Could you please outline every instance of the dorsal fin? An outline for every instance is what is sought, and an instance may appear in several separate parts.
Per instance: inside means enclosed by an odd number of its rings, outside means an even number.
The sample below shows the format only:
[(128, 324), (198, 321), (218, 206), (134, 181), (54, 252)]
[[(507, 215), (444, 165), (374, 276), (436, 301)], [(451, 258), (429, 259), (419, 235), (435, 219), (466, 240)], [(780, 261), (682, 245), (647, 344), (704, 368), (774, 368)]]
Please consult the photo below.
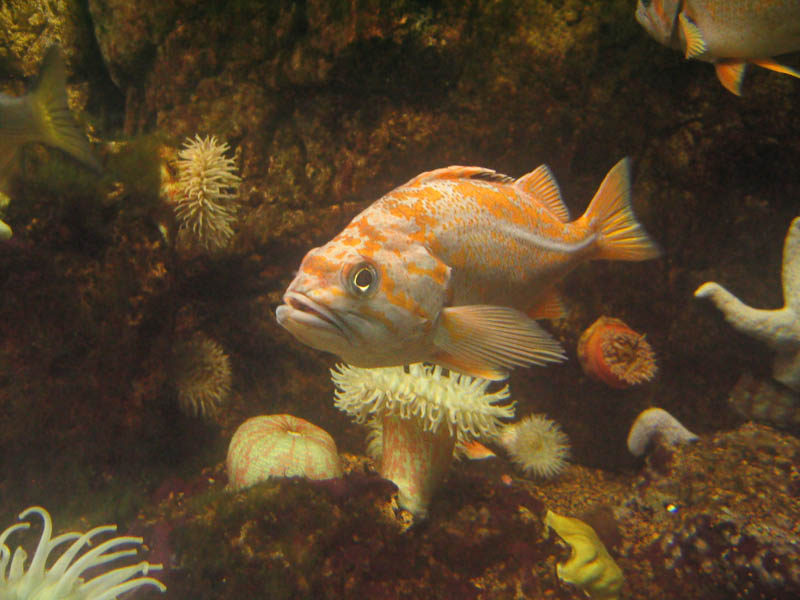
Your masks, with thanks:
[(562, 222), (569, 222), (570, 216), (568, 209), (563, 202), (558, 184), (555, 178), (547, 165), (541, 165), (531, 172), (518, 179), (515, 183), (515, 187), (524, 192), (532, 196), (539, 202), (545, 206), (552, 214)]
[(479, 167), (452, 165), (451, 166), (421, 173), (407, 182), (404, 186), (414, 186), (426, 182), (434, 180), (465, 179), (475, 179), (505, 183), (510, 183), (514, 181), (511, 177), (496, 172), (490, 169)]

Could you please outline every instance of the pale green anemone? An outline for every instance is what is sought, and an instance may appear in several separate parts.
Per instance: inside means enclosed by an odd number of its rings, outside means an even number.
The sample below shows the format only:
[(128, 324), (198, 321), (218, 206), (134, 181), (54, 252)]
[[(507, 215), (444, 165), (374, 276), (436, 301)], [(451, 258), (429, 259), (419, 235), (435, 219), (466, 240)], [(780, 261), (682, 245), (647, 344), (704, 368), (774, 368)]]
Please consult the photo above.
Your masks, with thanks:
[(413, 364), (408, 367), (364, 368), (341, 365), (331, 371), (336, 388), (335, 405), (360, 423), (381, 427), (381, 452), (373, 451), (380, 456), (380, 475), (398, 485), (398, 504), (419, 519), (425, 517), (432, 497), (453, 458), (453, 452), (457, 441), (464, 442), (479, 438), (494, 438), (502, 431), (503, 420), (513, 418), (515, 404), (509, 401), (508, 386), (494, 392), (488, 392), (489, 381), (455, 373), (448, 374), (439, 366)]
[[(5, 541), (16, 531), (29, 529), (31, 523), (23, 522), (10, 526), (0, 534), (0, 597), (4, 600), (114, 600), (121, 594), (145, 586), (152, 586), (163, 592), (167, 589), (160, 581), (146, 575), (152, 570), (161, 570), (161, 566), (143, 561), (109, 570), (85, 582), (80, 575), (88, 570), (124, 557), (136, 555), (137, 549), (111, 550), (123, 545), (140, 545), (143, 540), (139, 537), (125, 536), (115, 537), (100, 543), (78, 557), (79, 552), (86, 546), (90, 546), (94, 537), (103, 533), (116, 531), (116, 525), (99, 526), (85, 533), (70, 532), (51, 538), (52, 522), (49, 513), (41, 507), (30, 507), (21, 513), (19, 518), (23, 519), (32, 514), (38, 514), (43, 520), (42, 534), (29, 567), (25, 570), (27, 554), (23, 548), (17, 547), (12, 554)], [(55, 548), (68, 542), (72, 542), (50, 567), (46, 569), (46, 562)]]

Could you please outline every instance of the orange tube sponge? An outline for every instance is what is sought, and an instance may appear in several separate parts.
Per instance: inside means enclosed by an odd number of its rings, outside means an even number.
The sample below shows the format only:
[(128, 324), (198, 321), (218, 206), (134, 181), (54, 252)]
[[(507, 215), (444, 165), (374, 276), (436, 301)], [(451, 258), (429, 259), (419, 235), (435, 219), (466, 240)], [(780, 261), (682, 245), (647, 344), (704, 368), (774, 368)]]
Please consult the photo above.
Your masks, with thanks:
[(624, 388), (650, 380), (656, 375), (657, 369), (654, 353), (644, 334), (637, 333), (619, 319), (603, 316), (598, 319), (582, 334), (578, 344), (578, 358), (586, 374), (615, 388)]

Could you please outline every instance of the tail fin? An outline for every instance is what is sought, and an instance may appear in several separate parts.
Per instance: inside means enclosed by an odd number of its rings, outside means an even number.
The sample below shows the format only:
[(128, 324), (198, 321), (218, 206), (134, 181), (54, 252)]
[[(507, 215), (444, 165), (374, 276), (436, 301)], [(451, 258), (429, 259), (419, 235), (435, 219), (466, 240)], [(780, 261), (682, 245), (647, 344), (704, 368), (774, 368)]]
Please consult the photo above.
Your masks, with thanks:
[(101, 166), (93, 154), (89, 142), (76, 123), (67, 103), (66, 88), (66, 74), (64, 61), (58, 46), (51, 46), (44, 59), (39, 80), (29, 99), (41, 142), (60, 149), (96, 171), (101, 171)]
[(609, 171), (581, 219), (587, 221), (589, 226), (598, 234), (596, 259), (638, 261), (654, 258), (660, 254), (659, 248), (651, 239), (636, 219), (630, 203), (629, 159), (625, 158), (620, 161)]

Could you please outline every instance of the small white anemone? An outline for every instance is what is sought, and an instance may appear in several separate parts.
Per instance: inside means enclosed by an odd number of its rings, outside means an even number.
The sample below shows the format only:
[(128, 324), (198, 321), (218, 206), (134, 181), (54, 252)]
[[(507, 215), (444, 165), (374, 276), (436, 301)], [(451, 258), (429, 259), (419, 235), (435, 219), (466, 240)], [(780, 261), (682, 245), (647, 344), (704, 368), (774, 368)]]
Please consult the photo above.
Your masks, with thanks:
[(408, 367), (364, 368), (341, 365), (331, 371), (336, 390), (335, 405), (359, 423), (369, 425), (374, 429), (368, 440), (370, 455), (380, 455), (380, 474), (398, 485), (398, 504), (419, 519), (425, 517), (432, 496), (452, 460), (456, 441), (465, 442), (480, 437), (493, 438), (501, 432), (504, 419), (513, 418), (515, 402), (508, 402), (510, 395), (507, 385), (495, 392), (488, 392), (489, 381), (456, 373), (447, 374), (440, 366), (413, 364)]
[(507, 425), (498, 439), (499, 444), (504, 447), (510, 456), (512, 461), (526, 473), (545, 478), (551, 478), (563, 471), (567, 464), (570, 453), (569, 439), (556, 422), (540, 414), (532, 414), (518, 422)]
[[(31, 523), (23, 522), (10, 526), (0, 534), (0, 598), (10, 600), (115, 600), (118, 595), (145, 586), (152, 586), (163, 592), (167, 589), (161, 582), (147, 575), (152, 570), (160, 570), (162, 566), (143, 561), (135, 564), (116, 568), (84, 581), (80, 575), (88, 570), (124, 557), (137, 555), (137, 550), (133, 548), (112, 551), (110, 549), (129, 544), (140, 545), (143, 541), (141, 537), (126, 536), (114, 537), (103, 542), (78, 557), (80, 550), (92, 544), (92, 538), (103, 533), (116, 531), (116, 525), (99, 526), (85, 533), (71, 532), (51, 538), (52, 522), (49, 514), (44, 508), (33, 506), (20, 513), (19, 519), (23, 519), (32, 514), (38, 514), (43, 520), (42, 534), (27, 572), (24, 568), (27, 554), (23, 548), (17, 547), (12, 554), (5, 541), (15, 532), (28, 529)], [(46, 563), (55, 548), (67, 542), (73, 542), (47, 570)]]

